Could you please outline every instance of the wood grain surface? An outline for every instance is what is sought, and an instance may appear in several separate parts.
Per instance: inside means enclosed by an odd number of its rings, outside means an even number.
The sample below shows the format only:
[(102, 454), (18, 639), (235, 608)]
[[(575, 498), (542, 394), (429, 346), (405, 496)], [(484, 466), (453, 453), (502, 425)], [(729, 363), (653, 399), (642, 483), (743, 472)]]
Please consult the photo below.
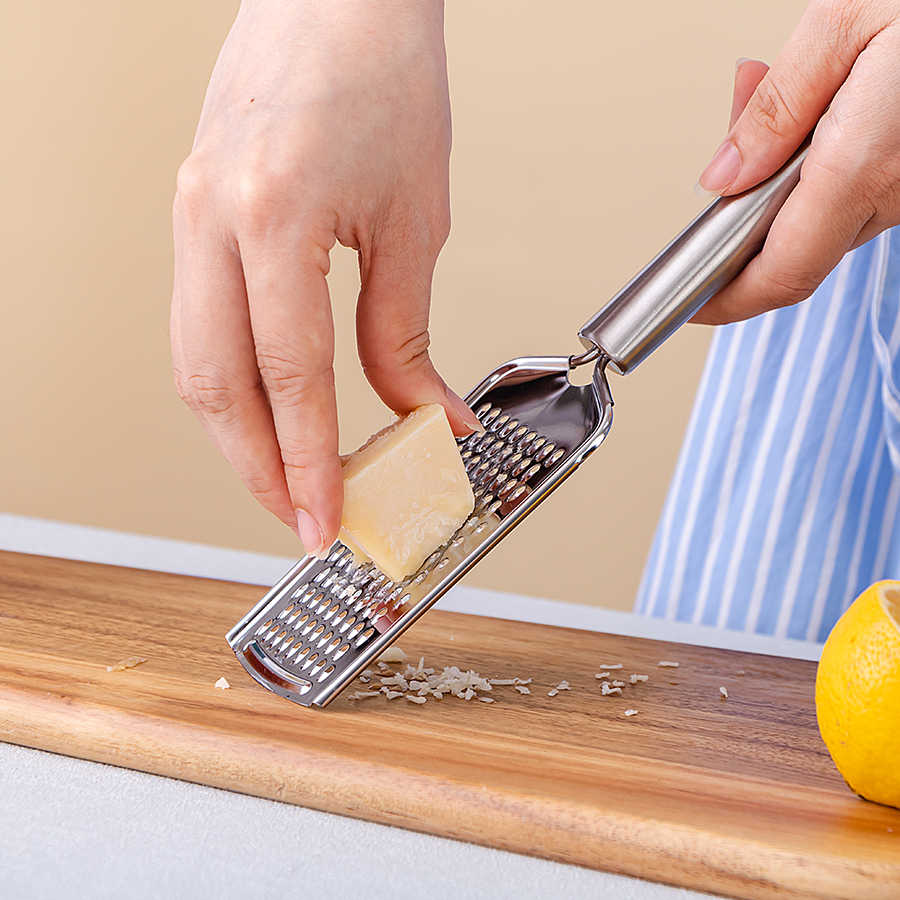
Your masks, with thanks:
[[(246, 675), (225, 643), (224, 633), (264, 592), (251, 586), (10, 553), (0, 553), (0, 740), (510, 850), (741, 898), (830, 898), (896, 900), (900, 895), (900, 811), (859, 800), (843, 784), (818, 735), (813, 706), (814, 663), (432, 611), (398, 642), (413, 661), (424, 655), (428, 666), (456, 665), (493, 678), (533, 678), (530, 696), (496, 685), (491, 704), (446, 697), (417, 705), (401, 699), (337, 700), (325, 710), (304, 709), (264, 690)], [(647, 683), (627, 684), (621, 696), (602, 696), (595, 675), (601, 663), (623, 662), (622, 675), (649, 674)], [(106, 668), (135, 655), (148, 660), (137, 667), (110, 673)], [(547, 692), (564, 678), (572, 687), (551, 698)], [(658, 668), (660, 660), (678, 661), (679, 668)], [(225, 691), (214, 686), (222, 676), (232, 685)]]

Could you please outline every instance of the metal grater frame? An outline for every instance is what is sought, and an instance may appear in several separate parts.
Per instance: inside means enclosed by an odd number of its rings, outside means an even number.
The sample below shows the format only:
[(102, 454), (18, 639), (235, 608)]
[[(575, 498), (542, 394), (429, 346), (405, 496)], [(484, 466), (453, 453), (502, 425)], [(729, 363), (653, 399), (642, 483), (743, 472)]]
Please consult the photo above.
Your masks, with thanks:
[[(433, 553), (413, 576), (395, 584), (370, 563), (358, 564), (351, 551), (338, 540), (323, 559), (307, 556), (296, 564), (227, 634), (227, 641), (244, 667), (262, 686), (305, 707), (325, 707), (516, 525), (533, 510), (601, 444), (611, 425), (613, 404), (605, 374), (606, 359), (594, 350), (577, 357), (531, 357), (512, 360), (496, 369), (466, 397), (485, 429), (457, 441), (477, 501), (473, 513), (448, 543)], [(591, 383), (581, 386), (570, 383), (569, 374), (574, 367), (595, 362)]]
[[(334, 697), (569, 475), (604, 440), (612, 421), (612, 402), (605, 374), (607, 367), (624, 375), (633, 369), (737, 275), (762, 248), (772, 222), (797, 183), (810, 143), (809, 137), (779, 172), (746, 193), (715, 200), (578, 331), (586, 350), (581, 356), (520, 358), (498, 367), (466, 399), (486, 429), (460, 441), (460, 449), (476, 494), (476, 509), (450, 542), (433, 554), (413, 577), (395, 585), (370, 564), (359, 566), (344, 545), (336, 542), (324, 561), (308, 557), (300, 561), (227, 636), (242, 665), (264, 686), (305, 706), (326, 706)], [(570, 370), (594, 362), (592, 382), (579, 388), (569, 380)]]

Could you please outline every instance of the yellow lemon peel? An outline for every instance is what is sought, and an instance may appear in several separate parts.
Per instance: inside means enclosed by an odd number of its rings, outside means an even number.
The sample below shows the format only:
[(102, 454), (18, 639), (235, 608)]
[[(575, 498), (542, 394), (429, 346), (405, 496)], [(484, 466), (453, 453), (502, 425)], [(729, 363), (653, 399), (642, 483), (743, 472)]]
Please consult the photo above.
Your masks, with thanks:
[(900, 809), (900, 638), (900, 581), (882, 581), (871, 586), (858, 597), (837, 623), (826, 641), (818, 668), (816, 683), (816, 712), (821, 735), (839, 771), (851, 789), (865, 799)]

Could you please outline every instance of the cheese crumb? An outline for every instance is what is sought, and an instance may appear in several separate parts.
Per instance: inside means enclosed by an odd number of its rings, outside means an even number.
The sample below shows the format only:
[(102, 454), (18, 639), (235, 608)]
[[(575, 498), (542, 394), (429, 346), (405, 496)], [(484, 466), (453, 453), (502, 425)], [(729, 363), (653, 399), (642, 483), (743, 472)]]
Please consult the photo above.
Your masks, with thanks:
[[(529, 694), (530, 690), (525, 685), (530, 683), (532, 679), (513, 678), (503, 679), (487, 679), (472, 670), (464, 672), (456, 666), (446, 666), (440, 671), (425, 665), (425, 657), (421, 657), (416, 665), (407, 664), (402, 671), (389, 668), (383, 663), (378, 663), (380, 670), (389, 674), (377, 677), (381, 685), (380, 690), (372, 692), (371, 697), (383, 693), (388, 700), (404, 697), (412, 702), (422, 703), (430, 696), (441, 701), (446, 692), (461, 700), (477, 699), (486, 702), (493, 702), (492, 698), (480, 696), (484, 693), (492, 692), (494, 685), (512, 685), (521, 693)], [(352, 700), (370, 694), (350, 695)]]
[(134, 656), (121, 661), (113, 666), (107, 666), (107, 672), (122, 671), (126, 669), (133, 668), (147, 662), (146, 658)]
[(392, 646), (387, 648), (379, 655), (378, 660), (379, 663), (399, 663), (404, 661), (407, 659), (407, 655), (399, 646)]
[(215, 683), (215, 687), (221, 689), (230, 689), (230, 684), (224, 677), (220, 677)]

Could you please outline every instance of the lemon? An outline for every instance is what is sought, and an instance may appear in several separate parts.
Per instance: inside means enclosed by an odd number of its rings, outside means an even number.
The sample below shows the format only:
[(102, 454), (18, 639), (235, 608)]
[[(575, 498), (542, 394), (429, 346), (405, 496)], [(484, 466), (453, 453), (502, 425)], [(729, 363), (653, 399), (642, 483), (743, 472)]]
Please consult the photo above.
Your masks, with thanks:
[(900, 581), (882, 581), (871, 586), (858, 597), (837, 623), (826, 641), (818, 668), (816, 683), (816, 712), (821, 735), (839, 771), (852, 790), (865, 799), (900, 808)]

